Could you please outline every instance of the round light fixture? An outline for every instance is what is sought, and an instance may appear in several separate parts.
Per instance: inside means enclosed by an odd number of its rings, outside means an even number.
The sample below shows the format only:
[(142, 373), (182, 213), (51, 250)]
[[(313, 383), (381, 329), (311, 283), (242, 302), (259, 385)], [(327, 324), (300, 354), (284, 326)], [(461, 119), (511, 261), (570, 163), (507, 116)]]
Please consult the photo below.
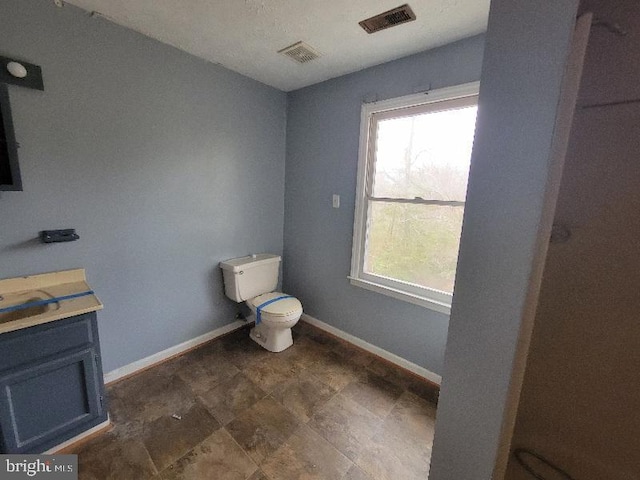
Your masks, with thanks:
[(25, 78), (27, 75), (27, 70), (22, 64), (12, 61), (7, 63), (6, 67), (11, 75), (17, 78)]

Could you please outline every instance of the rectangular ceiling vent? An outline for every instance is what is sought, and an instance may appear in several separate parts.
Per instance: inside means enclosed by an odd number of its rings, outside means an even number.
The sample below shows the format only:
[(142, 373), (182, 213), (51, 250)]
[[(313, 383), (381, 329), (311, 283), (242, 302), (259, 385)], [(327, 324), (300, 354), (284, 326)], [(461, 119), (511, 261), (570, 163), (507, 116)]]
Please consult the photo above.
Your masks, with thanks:
[(369, 34), (404, 23), (415, 20), (416, 16), (409, 5), (406, 4), (383, 13), (369, 18), (358, 23)]
[(300, 41), (283, 49), (277, 52), (289, 57), (299, 63), (306, 63), (313, 60), (317, 59), (320, 55), (309, 46), (301, 41)]

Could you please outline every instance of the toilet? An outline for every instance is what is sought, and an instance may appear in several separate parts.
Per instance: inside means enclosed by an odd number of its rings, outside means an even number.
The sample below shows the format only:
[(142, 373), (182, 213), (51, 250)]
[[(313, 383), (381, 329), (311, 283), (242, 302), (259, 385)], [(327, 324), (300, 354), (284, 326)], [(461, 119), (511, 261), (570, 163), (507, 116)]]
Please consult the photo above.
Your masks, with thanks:
[(273, 254), (255, 254), (249, 256), (231, 259), (220, 263), (223, 275), (226, 296), (238, 303), (245, 301), (252, 313), (250, 320), (255, 320), (256, 326), (250, 330), (250, 338), (266, 349), (272, 352), (281, 352), (293, 344), (291, 329), (298, 321), (303, 311), (300, 301), (294, 297), (280, 292), (274, 291), (277, 286), (281, 257)]

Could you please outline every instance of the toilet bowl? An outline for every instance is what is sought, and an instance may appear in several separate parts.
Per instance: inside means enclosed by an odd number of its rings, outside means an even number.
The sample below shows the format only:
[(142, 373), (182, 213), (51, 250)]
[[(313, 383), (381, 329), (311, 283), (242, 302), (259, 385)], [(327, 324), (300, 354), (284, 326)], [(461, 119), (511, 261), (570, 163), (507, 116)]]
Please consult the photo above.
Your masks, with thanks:
[(249, 256), (231, 259), (220, 263), (223, 275), (226, 296), (238, 303), (244, 301), (252, 312), (251, 320), (255, 320), (256, 325), (250, 332), (250, 338), (266, 349), (272, 352), (281, 352), (293, 344), (291, 329), (298, 321), (303, 311), (300, 301), (294, 297), (280, 292), (274, 291), (278, 283), (280, 256), (269, 254), (255, 254)]
[(301, 303), (294, 297), (278, 292), (271, 292), (249, 299), (246, 303), (252, 312), (252, 316), (256, 322), (256, 326), (250, 330), (250, 338), (266, 349), (272, 352), (281, 352), (293, 344), (291, 328), (297, 323), (303, 311)]

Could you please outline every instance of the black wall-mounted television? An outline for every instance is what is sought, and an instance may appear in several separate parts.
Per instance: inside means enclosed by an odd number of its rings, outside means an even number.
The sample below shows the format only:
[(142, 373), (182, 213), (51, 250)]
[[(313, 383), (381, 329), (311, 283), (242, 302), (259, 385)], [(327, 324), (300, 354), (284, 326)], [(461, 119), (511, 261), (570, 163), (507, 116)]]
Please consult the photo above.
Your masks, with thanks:
[(12, 119), (8, 91), (6, 85), (0, 84), (0, 191), (22, 191), (22, 184), (18, 160), (18, 145), (16, 141)]

